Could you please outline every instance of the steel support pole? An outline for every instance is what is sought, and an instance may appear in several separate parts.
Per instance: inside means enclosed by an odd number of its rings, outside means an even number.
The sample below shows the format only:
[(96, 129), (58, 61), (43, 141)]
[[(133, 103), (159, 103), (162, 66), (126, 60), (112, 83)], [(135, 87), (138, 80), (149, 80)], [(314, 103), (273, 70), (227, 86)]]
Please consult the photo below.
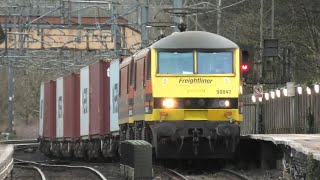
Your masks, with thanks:
[(13, 98), (12, 97), (12, 85), (13, 87), (12, 80), (13, 79), (12, 72), (12, 64), (10, 59), (9, 61), (8, 44), (8, 39), (7, 34), (8, 36), (7, 24), (8, 20), (8, 16), (6, 16), (5, 31), (5, 53), (6, 59), (9, 64), (8, 71), (9, 69), (8, 86), (8, 115), (7, 128), (6, 132), (11, 133), (12, 131), (12, 124), (13, 118), (12, 107), (13, 109), (12, 102)]
[(142, 5), (141, 14), (141, 38), (142, 42), (141, 47), (144, 48), (148, 46), (149, 44), (149, 35), (148, 30), (146, 26), (148, 22), (149, 16), (149, 6), (148, 1), (144, 1), (146, 2)]
[(264, 9), (263, 4), (264, 4), (264, 0), (260, 0), (261, 5), (260, 10), (260, 47), (259, 45), (260, 50), (259, 55), (260, 53), (260, 59), (259, 59), (257, 64), (258, 68), (257, 73), (257, 78), (258, 82), (260, 81), (262, 74), (262, 67), (263, 51), (263, 25), (264, 27), (263, 18), (263, 14), (264, 10), (262, 9)]
[(8, 86), (8, 133), (12, 133), (14, 130), (14, 126), (13, 128), (14, 122), (14, 88), (14, 69), (12, 59), (9, 59), (8, 57), (9, 63), (9, 69)]
[(140, 1), (138, 0), (136, 0), (136, 10), (137, 8), (136, 13), (136, 21), (139, 27), (140, 25), (141, 27), (141, 15), (140, 10), (141, 12), (140, 5)]
[[(173, 4), (175, 9), (179, 9), (183, 8), (183, 0), (174, 0), (174, 4)], [(177, 25), (181, 23), (180, 21), (182, 17), (179, 17), (175, 16), (174, 18), (174, 22), (176, 26), (175, 29), (174, 27), (175, 32), (180, 32), (180, 31), (177, 27)]]
[(272, 10), (271, 15), (271, 37), (273, 40), (274, 36), (274, 0), (272, 0), (272, 7), (271, 12)]
[(118, 25), (117, 16), (118, 18), (118, 12), (116, 7), (115, 4), (112, 4), (112, 34), (114, 45), (115, 58), (119, 58), (121, 53), (120, 54), (121, 44), (121, 37)]
[[(9, 54), (11, 55), (11, 53), (8, 52), (8, 26), (7, 21), (8, 23), (8, 17), (12, 15), (11, 14), (10, 11), (6, 17), (5, 30), (5, 54), (7, 57), (6, 59), (8, 64), (9, 64), (8, 69), (9, 72), (8, 77), (8, 118), (7, 130), (5, 130), (9, 133), (12, 133), (14, 129), (13, 125), (14, 125), (14, 84), (14, 70), (13, 63), (11, 57), (10, 59), (8, 58)], [(16, 47), (16, 35), (14, 35), (15, 43), (15, 49)], [(16, 20), (14, 23), (14, 28), (16, 28)]]
[(217, 4), (217, 34), (220, 34), (220, 30), (221, 18), (221, 2), (222, 4), (221, 0), (216, 0), (218, 1)]
[[(261, 78), (262, 74), (262, 70), (263, 48), (263, 6), (264, 0), (260, 0), (260, 6), (261, 4), (260, 11), (260, 59), (256, 62), (257, 68), (257, 82), (259, 85)], [(259, 133), (260, 123), (261, 121), (262, 123), (262, 119), (260, 119), (261, 105), (257, 97), (256, 110), (256, 133)]]

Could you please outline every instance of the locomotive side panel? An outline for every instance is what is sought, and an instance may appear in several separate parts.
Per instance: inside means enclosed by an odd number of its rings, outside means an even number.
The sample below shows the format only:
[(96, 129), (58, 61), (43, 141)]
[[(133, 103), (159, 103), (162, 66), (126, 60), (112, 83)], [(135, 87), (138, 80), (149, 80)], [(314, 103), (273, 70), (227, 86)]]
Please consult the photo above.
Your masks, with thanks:
[(134, 63), (132, 63), (134, 69), (133, 74), (133, 80), (132, 85), (134, 90), (133, 97), (134, 95), (133, 104), (134, 120), (136, 121), (140, 121), (145, 120), (145, 113), (148, 113), (150, 109), (150, 96), (147, 97), (147, 92), (149, 86), (147, 81), (149, 80), (147, 77), (149, 67), (148, 66), (148, 60), (150, 60), (149, 55), (150, 57), (150, 50), (151, 49), (147, 48), (142, 50), (134, 56)]
[(90, 128), (89, 135), (102, 135), (106, 134), (110, 132), (110, 98), (109, 100), (110, 91), (109, 86), (110, 80), (108, 76), (108, 69), (110, 65), (109, 62), (98, 61), (90, 66), (90, 79), (89, 77), (90, 85), (90, 107), (91, 105), (90, 112)]
[(144, 120), (145, 106), (144, 108), (145, 103), (144, 102), (145, 98), (144, 93), (145, 95), (144, 85), (145, 87), (144, 80), (144, 70), (145, 58), (141, 58), (137, 60), (136, 60), (134, 66), (136, 70), (135, 73), (134, 92), (134, 109), (133, 107), (134, 115), (134, 119), (135, 121), (140, 120)]
[(63, 97), (63, 108), (64, 112), (63, 115), (64, 123), (63, 128), (64, 126), (63, 135), (64, 133), (64, 138), (78, 138), (80, 135), (80, 76), (76, 74), (71, 74), (64, 77), (63, 92), (64, 96)]
[(56, 138), (56, 82), (54, 81), (48, 81), (50, 82), (46, 82), (44, 86), (44, 114), (43, 118), (44, 132), (43, 134), (44, 138), (52, 139)]
[(64, 118), (64, 99), (65, 97), (63, 92), (64, 88), (64, 79), (65, 78), (61, 77), (56, 80), (56, 134), (57, 138), (63, 138), (64, 136), (64, 120), (67, 120), (65, 119)]
[(129, 65), (132, 59), (133, 58), (129, 57), (123, 60), (120, 65), (119, 80), (120, 89), (119, 94), (119, 99), (118, 118), (119, 122), (117, 123), (122, 124), (128, 123), (130, 122), (129, 117), (129, 90), (130, 86), (129, 82), (130, 76)]
[(90, 98), (89, 75), (89, 66), (85, 67), (80, 70), (80, 136), (88, 136), (89, 134), (89, 126), (90, 108)]

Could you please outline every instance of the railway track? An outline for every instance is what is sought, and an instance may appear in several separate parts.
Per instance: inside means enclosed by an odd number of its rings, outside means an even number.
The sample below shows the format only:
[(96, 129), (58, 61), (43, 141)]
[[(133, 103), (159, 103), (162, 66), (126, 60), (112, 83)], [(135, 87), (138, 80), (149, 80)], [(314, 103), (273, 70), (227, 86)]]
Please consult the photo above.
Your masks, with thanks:
[[(43, 171), (39, 168), (35, 166), (29, 166), (15, 165), (15, 167), (13, 168), (24, 169), (30, 170), (36, 172), (41, 180), (45, 180), (47, 179)], [(27, 180), (27, 176), (25, 175), (23, 176), (18, 177), (21, 178), (26, 178)], [(33, 177), (35, 179), (39, 179), (37, 178)]]
[(153, 166), (154, 174), (154, 179), (159, 179), (159, 180), (163, 179), (176, 180), (188, 180), (188, 178), (174, 170), (168, 168), (157, 166)]
[[(14, 168), (18, 168), (31, 171), (36, 172), (37, 179), (48, 179), (48, 176), (52, 176), (52, 172), (59, 174), (62, 170), (71, 172), (78, 168), (78, 171), (83, 171), (88, 173), (88, 171), (96, 177), (95, 179), (118, 179), (115, 177), (120, 177), (119, 172), (116, 171), (117, 167), (115, 165), (109, 165), (107, 169), (105, 164), (101, 165), (98, 163), (86, 163), (84, 167), (82, 162), (74, 162), (55, 160), (48, 160), (40, 161), (35, 162), (34, 160), (29, 161), (25, 160), (15, 159), (15, 164)], [(247, 177), (229, 169), (220, 170), (216, 173), (203, 171), (203, 173), (199, 173), (202, 175), (188, 175), (182, 169), (181, 173), (171, 169), (165, 167), (159, 166), (153, 166), (154, 170), (154, 179), (161, 179), (184, 180), (189, 180), (198, 179), (201, 177), (201, 179), (211, 179), (212, 176), (215, 176), (220, 180), (221, 177), (224, 180), (234, 179), (245, 180), (251, 180)], [(5, 141), (4, 144), (13, 144), (16, 150), (31, 148), (37, 148), (38, 144), (31, 140), (22, 140), (20, 141)], [(116, 167), (110, 167), (114, 166)]]
[(186, 175), (187, 179), (190, 180), (196, 180), (200, 179), (205, 180), (252, 180), (252, 179), (248, 177), (243, 175), (243, 174), (237, 172), (229, 169), (224, 169), (213, 172), (206, 172), (206, 171), (199, 173), (188, 175)]
[(240, 180), (250, 180), (252, 179), (248, 177), (235, 171), (228, 169), (223, 169), (222, 172), (227, 173), (233, 176), (234, 176)]
[[(79, 175), (78, 179), (79, 178), (88, 178), (88, 174), (84, 172), (90, 172), (95, 178), (93, 179), (107, 180), (107, 179), (101, 172), (96, 169), (92, 167), (86, 166), (76, 166), (66, 165), (48, 164), (35, 162), (31, 161), (27, 161), (16, 159), (15, 160), (14, 167), (16, 166), (19, 168), (30, 169), (33, 171), (37, 170), (42, 180), (47, 179), (49, 178), (47, 177), (57, 176), (60, 174), (64, 179), (68, 179), (65, 175), (71, 176), (70, 175), (70, 174)], [(66, 171), (75, 171), (72, 173), (66, 173)], [(84, 177), (80, 174), (86, 174), (87, 177)], [(70, 179), (74, 179), (74, 177), (70, 177)]]

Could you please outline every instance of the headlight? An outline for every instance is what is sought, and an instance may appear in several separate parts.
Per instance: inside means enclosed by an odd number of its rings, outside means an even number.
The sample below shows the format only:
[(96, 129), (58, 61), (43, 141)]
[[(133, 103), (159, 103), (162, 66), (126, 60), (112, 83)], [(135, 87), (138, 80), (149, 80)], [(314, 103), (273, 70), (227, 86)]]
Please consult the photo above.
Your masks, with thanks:
[(222, 107), (229, 107), (230, 105), (230, 101), (228, 100), (220, 100), (219, 102), (219, 106)]
[(230, 101), (228, 100), (227, 99), (224, 103), (225, 107), (229, 107), (230, 105)]
[(205, 106), (206, 103), (204, 99), (199, 99), (198, 101), (198, 105), (201, 107)]
[(175, 105), (175, 101), (172, 99), (164, 99), (162, 102), (163, 107), (168, 108), (173, 108)]

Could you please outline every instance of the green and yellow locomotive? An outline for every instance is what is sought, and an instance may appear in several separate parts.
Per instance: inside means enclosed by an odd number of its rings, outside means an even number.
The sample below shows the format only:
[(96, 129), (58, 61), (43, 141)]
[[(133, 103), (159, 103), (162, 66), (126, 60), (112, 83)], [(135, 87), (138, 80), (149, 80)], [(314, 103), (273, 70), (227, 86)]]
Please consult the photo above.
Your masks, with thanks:
[(212, 33), (196, 31), (188, 31), (175, 33), (156, 42), (149, 47), (140, 51), (133, 56), (125, 58), (120, 64), (120, 73), (119, 112), (120, 140), (135, 139), (142, 139), (150, 142), (153, 146), (157, 158), (162, 159), (179, 158), (183, 159), (198, 158), (232, 158), (239, 142), (240, 132), (239, 124), (242, 120), (242, 104), (239, 99), (241, 87), (240, 58), (240, 49), (235, 43), (221, 36)]

